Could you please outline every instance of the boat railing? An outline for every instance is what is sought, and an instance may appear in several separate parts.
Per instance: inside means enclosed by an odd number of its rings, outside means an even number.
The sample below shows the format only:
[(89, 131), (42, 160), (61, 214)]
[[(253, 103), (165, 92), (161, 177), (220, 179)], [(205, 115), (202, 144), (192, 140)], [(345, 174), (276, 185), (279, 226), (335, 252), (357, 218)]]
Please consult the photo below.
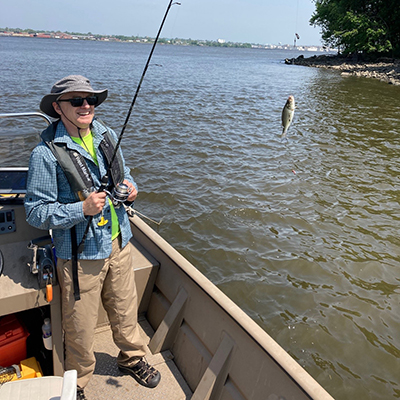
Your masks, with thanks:
[(46, 115), (42, 113), (38, 112), (25, 112), (23, 113), (0, 113), (0, 119), (5, 118), (11, 118), (30, 117), (39, 117), (45, 120), (49, 126), (52, 122), (51, 119)]
[(6, 113), (0, 114), (0, 118), (9, 118), (36, 117), (43, 118), (47, 123), (49, 126), (51, 123), (51, 119), (46, 115), (39, 112), (31, 111), (33, 112), (17, 113)]

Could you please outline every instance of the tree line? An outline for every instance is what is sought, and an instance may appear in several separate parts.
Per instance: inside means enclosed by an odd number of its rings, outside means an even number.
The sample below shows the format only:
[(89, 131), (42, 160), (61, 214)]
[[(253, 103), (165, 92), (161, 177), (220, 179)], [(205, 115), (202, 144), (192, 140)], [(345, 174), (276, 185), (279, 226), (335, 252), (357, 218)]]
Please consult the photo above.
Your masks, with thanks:
[(397, 57), (400, 57), (400, 4), (399, 0), (314, 0), (316, 8), (310, 20), (310, 24), (321, 28), (322, 38), (325, 45), (336, 48), (345, 55), (354, 54), (362, 54)]
[[(251, 48), (253, 44), (247, 43), (243, 43), (229, 42), (214, 40), (199, 40), (176, 38), (172, 39), (166, 38), (159, 38), (158, 43), (163, 44), (188, 45), (195, 46), (222, 47), (245, 48)], [(92, 37), (99, 40), (102, 38), (112, 38), (121, 41), (145, 41), (152, 44), (156, 38), (136, 36), (114, 35), (106, 35), (94, 34), (90, 32), (86, 33), (65, 31), (60, 33), (64, 33), (68, 35), (80, 37), (86, 36), (87, 37)], [(42, 33), (52, 35), (54, 35), (59, 32), (54, 31), (26, 29), (5, 27), (5, 28), (0, 27), (0, 32), (5, 31), (11, 31), (15, 33), (24, 33), (33, 34)]]

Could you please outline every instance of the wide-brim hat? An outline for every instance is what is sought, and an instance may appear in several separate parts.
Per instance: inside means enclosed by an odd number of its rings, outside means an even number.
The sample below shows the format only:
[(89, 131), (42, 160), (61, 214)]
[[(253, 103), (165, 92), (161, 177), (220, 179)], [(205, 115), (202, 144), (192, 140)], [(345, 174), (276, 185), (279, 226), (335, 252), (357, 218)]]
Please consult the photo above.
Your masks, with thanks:
[(97, 95), (99, 100), (97, 105), (95, 107), (99, 106), (107, 97), (108, 93), (107, 89), (97, 91), (93, 89), (88, 79), (80, 75), (70, 75), (63, 78), (54, 84), (51, 90), (51, 93), (44, 96), (41, 101), (40, 106), (41, 111), (42, 111), (49, 116), (55, 118), (60, 118), (60, 116), (54, 109), (52, 103), (56, 101), (58, 98), (64, 94), (72, 92), (85, 92)]

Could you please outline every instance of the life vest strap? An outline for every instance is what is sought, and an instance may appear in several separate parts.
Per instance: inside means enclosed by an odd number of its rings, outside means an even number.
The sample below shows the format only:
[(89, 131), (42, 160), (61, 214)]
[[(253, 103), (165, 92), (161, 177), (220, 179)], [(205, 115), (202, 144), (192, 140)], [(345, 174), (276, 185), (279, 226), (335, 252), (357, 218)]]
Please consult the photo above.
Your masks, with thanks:
[(80, 292), (78, 274), (78, 251), (77, 238), (75, 225), (70, 229), (71, 233), (72, 255), (71, 261), (72, 263), (72, 276), (73, 280), (74, 296), (75, 301), (81, 300), (80, 299)]

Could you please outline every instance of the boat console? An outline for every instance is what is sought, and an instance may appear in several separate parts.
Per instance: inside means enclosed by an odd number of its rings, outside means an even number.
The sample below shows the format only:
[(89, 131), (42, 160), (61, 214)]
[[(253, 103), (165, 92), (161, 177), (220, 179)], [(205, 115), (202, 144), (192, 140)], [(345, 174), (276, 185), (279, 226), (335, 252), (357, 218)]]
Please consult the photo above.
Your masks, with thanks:
[[(0, 168), (0, 197), (3, 203), (7, 203), (7, 200), (11, 200), (11, 204), (15, 204), (15, 201), (18, 196), (26, 192), (26, 187), (28, 168)], [(12, 208), (0, 211), (0, 235), (14, 232), (16, 231), (15, 214), (15, 210)]]

